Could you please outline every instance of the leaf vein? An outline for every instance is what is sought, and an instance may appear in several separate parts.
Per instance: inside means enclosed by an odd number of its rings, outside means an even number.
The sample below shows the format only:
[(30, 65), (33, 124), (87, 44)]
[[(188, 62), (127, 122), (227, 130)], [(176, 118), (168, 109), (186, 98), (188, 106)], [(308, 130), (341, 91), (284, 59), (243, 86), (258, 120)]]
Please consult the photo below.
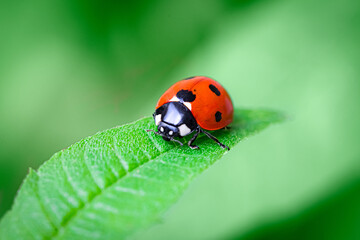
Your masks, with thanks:
[(130, 172), (129, 171), (129, 166), (127, 162), (122, 158), (123, 157), (119, 155), (119, 151), (118, 148), (115, 143), (116, 143), (117, 140), (115, 136), (113, 138), (113, 150), (115, 154), (119, 160), (119, 161), (123, 167), (126, 173)]
[[(111, 183), (101, 191), (93, 195), (93, 197), (88, 201), (80, 206), (79, 208), (73, 210), (74, 214), (70, 215), (67, 219), (67, 221), (63, 224), (61, 226), (57, 231), (56, 230), (52, 236), (54, 238), (55, 238), (60, 235), (59, 234), (59, 233), (64, 232), (66, 228), (69, 224), (69, 222), (73, 221), (73, 220), (86, 206), (90, 204), (98, 197), (108, 189), (120, 181), (129, 176), (129, 174), (153, 160), (158, 157), (170, 151), (171, 149), (162, 152), (153, 158), (149, 159), (149, 161), (145, 162), (126, 172), (126, 174), (120, 177), (112, 183)], [(116, 154), (116, 156), (118, 156), (116, 152), (116, 147), (114, 143), (114, 150)], [(115, 136), (114, 135), (114, 140), (116, 140)], [(121, 162), (120, 158), (119, 157), (120, 162)]]

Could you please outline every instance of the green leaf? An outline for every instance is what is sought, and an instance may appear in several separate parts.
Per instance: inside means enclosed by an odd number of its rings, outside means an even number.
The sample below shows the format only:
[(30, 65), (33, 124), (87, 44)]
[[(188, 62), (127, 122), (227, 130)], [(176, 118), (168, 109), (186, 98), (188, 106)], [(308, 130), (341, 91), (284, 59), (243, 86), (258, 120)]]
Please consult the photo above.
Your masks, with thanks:
[[(195, 142), (200, 146), (200, 150), (192, 150), (186, 146), (182, 147), (175, 143), (166, 141), (150, 132), (144, 130), (155, 127), (151, 117), (147, 117), (130, 124), (103, 131), (85, 139), (55, 154), (36, 171), (31, 169), (19, 191), (12, 209), (5, 215), (0, 224), (0, 239), (119, 239), (158, 220), (162, 213), (179, 198), (191, 180), (221, 157), (227, 151), (221, 148), (211, 140), (203, 136)], [(263, 129), (272, 123), (283, 121), (283, 115), (276, 112), (264, 110), (237, 110), (231, 129), (217, 131), (213, 133), (221, 141), (231, 147), (248, 136)]]

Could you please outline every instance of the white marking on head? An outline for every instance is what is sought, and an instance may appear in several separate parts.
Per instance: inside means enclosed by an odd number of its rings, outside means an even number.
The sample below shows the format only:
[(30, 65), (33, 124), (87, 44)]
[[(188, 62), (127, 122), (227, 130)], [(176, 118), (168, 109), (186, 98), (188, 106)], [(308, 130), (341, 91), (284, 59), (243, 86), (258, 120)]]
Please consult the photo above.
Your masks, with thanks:
[(175, 95), (171, 100), (170, 98), (170, 102), (179, 102), (180, 101)]
[(184, 136), (188, 135), (191, 131), (190, 128), (187, 127), (186, 124), (183, 124), (178, 127), (180, 135), (180, 136)]
[(164, 128), (162, 127), (160, 127), (160, 131), (163, 132), (164, 132)]
[(156, 125), (160, 125), (159, 124), (161, 120), (161, 114), (159, 114), (155, 116), (155, 121)]
[(169, 135), (173, 135), (173, 131), (169, 131), (168, 135), (169, 133)]
[(190, 102), (184, 102), (183, 104), (184, 104), (190, 111), (192, 107)]

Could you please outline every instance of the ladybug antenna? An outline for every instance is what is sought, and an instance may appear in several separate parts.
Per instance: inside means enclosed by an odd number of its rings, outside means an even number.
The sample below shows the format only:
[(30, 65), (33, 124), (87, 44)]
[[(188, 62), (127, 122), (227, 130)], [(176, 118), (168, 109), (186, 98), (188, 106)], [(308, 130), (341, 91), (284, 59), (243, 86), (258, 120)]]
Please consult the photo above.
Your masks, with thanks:
[(160, 135), (160, 133), (155, 131), (151, 129), (147, 129), (146, 132), (154, 132), (156, 134)]
[(165, 137), (167, 137), (162, 133), (151, 129), (147, 129), (146, 132), (152, 132), (157, 135), (159, 135)]
[(163, 134), (157, 131), (151, 129), (147, 129), (146, 132), (152, 132), (157, 135), (163, 136)]

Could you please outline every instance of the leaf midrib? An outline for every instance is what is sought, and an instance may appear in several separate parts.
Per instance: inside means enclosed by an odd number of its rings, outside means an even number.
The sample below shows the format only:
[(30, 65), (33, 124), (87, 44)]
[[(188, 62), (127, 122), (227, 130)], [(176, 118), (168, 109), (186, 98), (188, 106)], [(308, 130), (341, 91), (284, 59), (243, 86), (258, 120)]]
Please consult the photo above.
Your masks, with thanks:
[[(97, 197), (101, 196), (104, 192), (115, 184), (129, 176), (133, 171), (149, 163), (160, 156), (172, 150), (173, 148), (168, 149), (162, 152), (158, 149), (157, 145), (154, 141), (153, 138), (148, 135), (149, 138), (156, 148), (160, 153), (160, 154), (153, 157), (154, 158), (149, 158), (149, 160), (145, 162), (140, 164), (134, 168), (129, 171), (127, 171), (124, 175), (120, 177), (115, 181), (110, 184), (104, 188), (100, 190), (98, 194), (94, 194), (92, 198), (90, 199), (80, 207), (70, 212), (75, 212), (69, 216), (65, 222), (61, 224), (60, 228), (56, 229), (52, 236), (51, 235), (50, 239), (56, 239), (59, 235), (59, 233), (64, 232), (66, 228), (72, 220), (76, 218), (76, 217), (83, 209), (94, 201)], [(122, 165), (120, 158), (116, 152), (114, 148), (113, 150), (114, 152)]]

